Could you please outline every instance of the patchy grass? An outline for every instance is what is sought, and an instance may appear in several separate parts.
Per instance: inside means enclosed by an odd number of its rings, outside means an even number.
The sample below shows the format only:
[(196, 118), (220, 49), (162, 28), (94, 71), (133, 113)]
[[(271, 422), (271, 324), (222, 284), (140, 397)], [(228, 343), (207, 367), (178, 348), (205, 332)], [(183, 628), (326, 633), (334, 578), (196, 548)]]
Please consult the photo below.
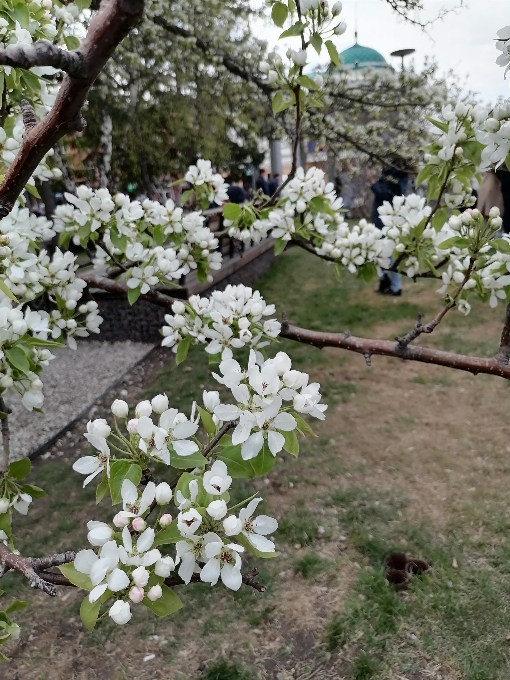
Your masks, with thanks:
[[(85, 634), (78, 617), (81, 595), (70, 589), (51, 602), (40, 593), (29, 593), (30, 608), (16, 616), (23, 629), (21, 640), (8, 648), (13, 661), (2, 672), (6, 680), (41, 680), (59, 678), (114, 680), (291, 680), (299, 678), (361, 680), (507, 680), (510, 675), (510, 555), (508, 497), (510, 466), (507, 422), (509, 403), (508, 384), (500, 380), (374, 356), (370, 370), (361, 357), (329, 349), (320, 351), (282, 340), (277, 348), (290, 353), (295, 366), (320, 382), (329, 408), (325, 422), (313, 422), (317, 437), (302, 442), (300, 457), (281, 456), (267, 480), (242, 480), (232, 488), (233, 503), (258, 492), (265, 500), (260, 512), (278, 517), (278, 560), (249, 560), (247, 568), (257, 567), (267, 590), (263, 595), (244, 588), (236, 593), (199, 584), (180, 591), (186, 606), (170, 619), (157, 619), (139, 608), (129, 626), (119, 628), (108, 620), (92, 634)], [(310, 328), (345, 331), (368, 337), (391, 338), (412, 328), (418, 312), (429, 318), (441, 305), (434, 282), (404, 282), (403, 298), (380, 298), (369, 285), (347, 275), (338, 283), (331, 268), (295, 249), (283, 255), (258, 287), (268, 301), (275, 302), (293, 323)], [(112, 510), (106, 503), (94, 506), (94, 485), (82, 490), (82, 477), (71, 471), (76, 449), (66, 449), (66, 457), (36, 464), (31, 481), (47, 489), (51, 496), (36, 503), (28, 518), (15, 519), (23, 553), (34, 555), (84, 546), (87, 519), (110, 519)], [(489, 357), (497, 345), (504, 310), (475, 304), (469, 318), (451, 311), (434, 334), (418, 339), (421, 344)], [(216, 388), (205, 353), (193, 350), (183, 367), (169, 362), (154, 379), (142, 385), (147, 395), (166, 390), (173, 404), (186, 412), (202, 390)], [(434, 567), (429, 573), (414, 577), (406, 590), (396, 592), (384, 579), (383, 558), (393, 550), (429, 560)], [(1, 579), (7, 598), (27, 594), (16, 575)]]

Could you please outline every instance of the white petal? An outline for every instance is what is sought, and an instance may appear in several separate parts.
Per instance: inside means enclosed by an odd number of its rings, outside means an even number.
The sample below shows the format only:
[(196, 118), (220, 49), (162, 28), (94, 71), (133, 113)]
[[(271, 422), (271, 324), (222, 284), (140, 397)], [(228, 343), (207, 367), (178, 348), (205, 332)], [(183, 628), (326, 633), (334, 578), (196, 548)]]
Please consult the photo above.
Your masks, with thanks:
[(116, 568), (109, 575), (107, 580), (108, 588), (113, 592), (117, 592), (123, 590), (129, 586), (130, 580), (126, 572), (120, 569)]
[(284, 436), (279, 432), (271, 430), (268, 433), (268, 445), (271, 452), (273, 456), (281, 451), (285, 442)]
[(258, 432), (254, 433), (242, 444), (241, 455), (244, 460), (249, 460), (257, 456), (263, 446), (264, 440), (262, 432)]
[(99, 559), (91, 566), (90, 577), (93, 585), (97, 585), (101, 583), (105, 577), (107, 572), (110, 568), (110, 564), (108, 559)]
[(198, 428), (198, 423), (193, 423), (188, 421), (188, 422), (179, 423), (173, 430), (173, 436), (177, 439), (187, 439), (195, 434)]
[(219, 560), (215, 558), (211, 558), (205, 565), (201, 570), (200, 577), (202, 581), (211, 583), (211, 585), (215, 585), (220, 577), (220, 564)]
[(251, 533), (253, 534), (249, 534), (248, 538), (250, 542), (255, 548), (261, 552), (274, 552), (275, 548), (274, 543), (265, 537), (258, 534)]
[(149, 550), (154, 542), (155, 532), (153, 528), (149, 527), (142, 533), (138, 539), (137, 544), (137, 549), (140, 554)]
[(255, 532), (259, 534), (266, 535), (273, 533), (277, 530), (278, 526), (277, 520), (271, 517), (264, 515), (260, 515), (253, 520), (252, 524)]
[(97, 471), (101, 466), (99, 462), (97, 457), (91, 456), (86, 456), (77, 460), (72, 466), (73, 470), (81, 474), (88, 475)]
[(128, 479), (124, 479), (122, 483), (121, 490), (121, 494), (124, 504), (132, 504), (136, 502), (138, 498), (138, 492), (137, 488), (132, 481)]
[(295, 418), (289, 413), (279, 413), (276, 417), (273, 422), (273, 428), (284, 431), (291, 431), (297, 428), (297, 424)]
[(221, 570), (221, 579), (225, 586), (230, 589), (235, 591), (239, 590), (242, 584), (242, 577), (240, 569), (238, 569), (227, 564)]
[(144, 566), (150, 566), (156, 563), (161, 557), (161, 552), (157, 549), (152, 549), (145, 553), (142, 558), (142, 562)]
[(179, 440), (171, 442), (176, 454), (180, 456), (188, 456), (196, 452), (199, 448), (196, 442), (191, 441), (187, 440)]
[(93, 603), (97, 601), (104, 593), (107, 589), (107, 584), (97, 585), (91, 592), (90, 590), (89, 596), (88, 598), (90, 603)]
[(74, 565), (75, 569), (81, 573), (90, 574), (91, 569), (93, 565), (98, 559), (94, 551), (90, 549), (78, 551), (74, 561)]

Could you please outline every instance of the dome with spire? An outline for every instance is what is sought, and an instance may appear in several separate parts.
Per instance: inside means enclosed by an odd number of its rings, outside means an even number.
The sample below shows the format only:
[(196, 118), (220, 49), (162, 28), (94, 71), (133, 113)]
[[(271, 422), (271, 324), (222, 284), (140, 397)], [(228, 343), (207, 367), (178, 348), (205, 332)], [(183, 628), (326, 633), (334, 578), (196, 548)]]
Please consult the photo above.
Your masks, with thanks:
[(349, 70), (360, 70), (368, 68), (379, 69), (391, 69), (391, 67), (380, 53), (374, 49), (360, 45), (357, 40), (357, 33), (355, 39), (355, 44), (339, 54), (343, 67)]

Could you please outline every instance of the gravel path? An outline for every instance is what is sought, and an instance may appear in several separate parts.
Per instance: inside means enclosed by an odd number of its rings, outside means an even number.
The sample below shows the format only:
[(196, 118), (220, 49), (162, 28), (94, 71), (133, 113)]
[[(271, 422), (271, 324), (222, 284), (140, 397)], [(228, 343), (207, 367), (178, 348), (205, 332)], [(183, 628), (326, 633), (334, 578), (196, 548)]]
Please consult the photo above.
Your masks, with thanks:
[(7, 402), (13, 411), (9, 418), (11, 437), (11, 460), (23, 457), (34, 451), (44, 444), (97, 400), (103, 392), (151, 351), (152, 345), (128, 341), (111, 343), (88, 341), (80, 341), (76, 351), (65, 348), (55, 351), (56, 358), (43, 371), (42, 379), (44, 384), (45, 401), (43, 406), (44, 414), (28, 412), (17, 398), (13, 398)]

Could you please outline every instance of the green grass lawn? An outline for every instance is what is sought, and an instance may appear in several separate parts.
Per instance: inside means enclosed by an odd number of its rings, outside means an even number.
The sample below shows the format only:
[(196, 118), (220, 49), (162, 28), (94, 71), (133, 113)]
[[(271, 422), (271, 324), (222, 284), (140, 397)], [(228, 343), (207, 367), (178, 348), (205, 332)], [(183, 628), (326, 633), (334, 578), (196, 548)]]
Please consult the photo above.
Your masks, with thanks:
[[(72, 592), (50, 603), (37, 593), (28, 593), (15, 575), (1, 580), (8, 597), (24, 594), (32, 605), (17, 617), (24, 630), (20, 644), (9, 649), (14, 659), (1, 678), (27, 680), (66, 678), (213, 680), (306, 680), (310, 678), (357, 680), (507, 680), (510, 676), (510, 560), (508, 496), (510, 477), (507, 442), (508, 389), (504, 381), (377, 357), (369, 370), (359, 356), (331, 350), (320, 351), (283, 340), (277, 346), (291, 355), (294, 364), (323, 385), (324, 401), (330, 405), (326, 420), (315, 427), (318, 437), (303, 442), (299, 460), (282, 456), (265, 483), (261, 480), (241, 482), (232, 494), (240, 499), (257, 491), (266, 499), (263, 511), (278, 517), (278, 560), (250, 562), (268, 588), (264, 596), (244, 589), (236, 593), (199, 584), (182, 591), (186, 606), (170, 620), (139, 614), (124, 629), (108, 623), (86, 636), (78, 620), (79, 594)], [(332, 268), (296, 248), (281, 256), (257, 287), (292, 323), (309, 328), (388, 338), (411, 329), (418, 312), (429, 318), (442, 304), (433, 282), (405, 282), (403, 298), (379, 298), (370, 286), (348, 275), (338, 282)], [(15, 519), (21, 552), (34, 555), (84, 546), (86, 519), (110, 519), (112, 510), (105, 502), (95, 508), (93, 488), (81, 490), (82, 478), (71, 471), (73, 456), (36, 463), (30, 481), (47, 489), (50, 497), (37, 503), (28, 518)], [(452, 311), (427, 343), (457, 351), (490, 355), (496, 348), (503, 310), (476, 305), (467, 319)], [(195, 349), (181, 367), (169, 362), (153, 383), (143, 385), (146, 396), (166, 390), (172, 405), (188, 411), (193, 399), (215, 386), (205, 352)], [(397, 592), (384, 581), (382, 561), (394, 549), (431, 561), (433, 570), (412, 580), (407, 590)], [(153, 661), (142, 662), (147, 654), (156, 654)]]

